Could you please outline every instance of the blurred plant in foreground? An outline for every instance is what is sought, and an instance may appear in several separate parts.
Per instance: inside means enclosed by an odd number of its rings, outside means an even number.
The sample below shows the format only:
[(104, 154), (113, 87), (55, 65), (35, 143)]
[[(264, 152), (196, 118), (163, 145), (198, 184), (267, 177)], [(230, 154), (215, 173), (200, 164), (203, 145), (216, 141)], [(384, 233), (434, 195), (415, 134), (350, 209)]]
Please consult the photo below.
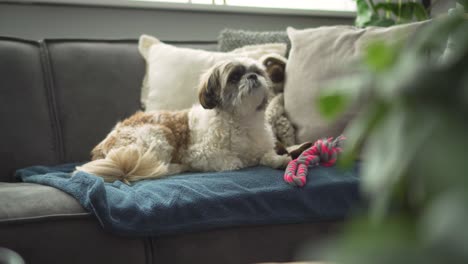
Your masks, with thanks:
[[(369, 216), (353, 221), (332, 251), (331, 260), (335, 263), (468, 263), (468, 40), (468, 21), (454, 11), (452, 15), (433, 21), (430, 26), (420, 31), (409, 46), (391, 45), (381, 42), (373, 43), (368, 47), (360, 73), (340, 82), (334, 88), (324, 89), (317, 104), (325, 116), (333, 119), (359, 98), (363, 109), (344, 134), (349, 139), (341, 159), (342, 163), (349, 164), (360, 154), (362, 158), (362, 189), (370, 201)], [(435, 51), (444, 50), (448, 38), (450, 43), (442, 56), (434, 56)]]
[(395, 1), (388, 0), (384, 1), (375, 1), (378, 3), (374, 3), (374, 0), (356, 0), (356, 11), (357, 11), (355, 23), (356, 27), (379, 26), (385, 27), (398, 24), (402, 24), (417, 21), (427, 20), (429, 17), (428, 11), (420, 1), (407, 0), (405, 1), (401, 0)]

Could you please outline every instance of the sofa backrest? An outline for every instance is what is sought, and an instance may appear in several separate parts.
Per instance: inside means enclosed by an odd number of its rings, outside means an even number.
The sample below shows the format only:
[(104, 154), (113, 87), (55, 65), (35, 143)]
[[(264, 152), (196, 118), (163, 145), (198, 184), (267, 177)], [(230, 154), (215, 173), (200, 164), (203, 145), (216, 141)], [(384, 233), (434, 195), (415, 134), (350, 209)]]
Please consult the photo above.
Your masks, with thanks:
[(55, 124), (51, 104), (49, 88), (44, 77), (39, 43), (35, 42), (23, 41), (6, 38), (1, 38), (0, 43), (0, 181), (7, 181), (14, 169), (35, 163), (47, 165), (57, 163), (59, 159), (56, 142), (56, 129), (52, 126)]
[[(145, 70), (144, 61), (138, 53), (137, 40), (47, 40), (37, 42), (0, 37), (0, 181), (12, 181), (15, 169), (33, 165), (49, 165), (88, 160), (90, 151), (111, 129), (116, 122), (132, 114), (140, 108), (140, 89)], [(167, 42), (177, 45), (212, 50), (216, 48), (216, 42)]]

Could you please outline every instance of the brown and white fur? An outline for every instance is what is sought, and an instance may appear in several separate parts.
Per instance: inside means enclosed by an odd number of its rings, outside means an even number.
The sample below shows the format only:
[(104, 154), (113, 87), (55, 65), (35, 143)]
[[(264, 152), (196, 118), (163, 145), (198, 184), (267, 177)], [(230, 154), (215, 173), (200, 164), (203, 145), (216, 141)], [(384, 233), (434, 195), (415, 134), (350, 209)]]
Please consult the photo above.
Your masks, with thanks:
[(158, 178), (187, 171), (217, 171), (234, 170), (257, 165), (264, 165), (274, 168), (284, 168), (290, 160), (289, 156), (276, 154), (274, 150), (274, 137), (270, 127), (265, 120), (265, 110), (270, 82), (262, 64), (250, 59), (239, 59), (220, 63), (211, 68), (202, 76), (199, 88), (199, 104), (187, 110), (170, 112), (166, 111), (138, 112), (129, 118), (117, 124), (104, 140), (92, 150), (92, 161), (76, 168), (77, 171), (82, 171), (101, 176), (107, 181), (121, 180), (127, 183), (144, 179)]

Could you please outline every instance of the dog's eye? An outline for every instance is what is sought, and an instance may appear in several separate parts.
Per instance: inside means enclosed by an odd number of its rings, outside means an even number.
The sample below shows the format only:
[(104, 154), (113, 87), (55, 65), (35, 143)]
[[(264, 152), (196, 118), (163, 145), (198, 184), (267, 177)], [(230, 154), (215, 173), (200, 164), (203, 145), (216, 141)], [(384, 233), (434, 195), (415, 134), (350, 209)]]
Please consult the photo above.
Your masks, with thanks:
[(242, 73), (238, 72), (235, 72), (231, 74), (228, 80), (229, 82), (234, 83), (238, 82), (241, 78), (242, 77)]

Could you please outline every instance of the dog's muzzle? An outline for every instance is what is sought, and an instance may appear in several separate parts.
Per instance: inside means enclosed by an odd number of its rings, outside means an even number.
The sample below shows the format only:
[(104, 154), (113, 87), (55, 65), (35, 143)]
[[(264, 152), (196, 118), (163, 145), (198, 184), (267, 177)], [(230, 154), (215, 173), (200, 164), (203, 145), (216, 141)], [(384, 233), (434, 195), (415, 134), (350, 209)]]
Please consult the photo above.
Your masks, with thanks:
[(247, 76), (247, 85), (249, 89), (255, 89), (259, 87), (261, 83), (260, 82), (257, 75), (253, 73)]

